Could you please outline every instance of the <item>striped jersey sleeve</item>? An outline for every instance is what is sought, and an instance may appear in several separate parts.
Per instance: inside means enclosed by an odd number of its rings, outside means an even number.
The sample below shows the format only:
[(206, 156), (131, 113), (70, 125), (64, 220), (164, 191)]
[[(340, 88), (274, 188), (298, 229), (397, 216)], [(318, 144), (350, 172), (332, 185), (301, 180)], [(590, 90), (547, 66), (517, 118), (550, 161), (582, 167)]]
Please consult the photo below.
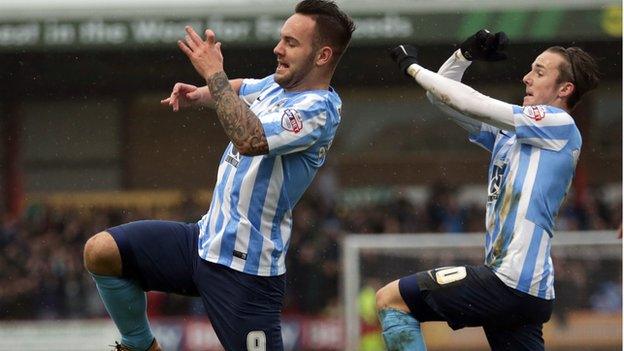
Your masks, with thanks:
[(263, 116), (262, 121), (269, 148), (269, 155), (277, 155), (293, 153), (307, 149), (323, 136), (327, 131), (325, 127), (327, 123), (328, 115), (332, 113), (338, 114), (338, 112), (333, 110), (334, 106), (329, 104), (324, 96), (315, 94), (302, 94), (269, 114)]
[(274, 83), (273, 75), (270, 75), (262, 79), (244, 79), (239, 91), (239, 97), (249, 106), (256, 100), (264, 89)]
[(544, 149), (555, 151), (559, 151), (563, 149), (571, 138), (575, 135), (577, 129), (573, 119), (568, 113), (556, 107), (540, 105), (523, 107), (514, 105), (513, 110), (516, 129), (516, 137), (520, 143), (527, 144)]
[(480, 128), (478, 132), (470, 133), (469, 137), (469, 141), (480, 146), (489, 151), (492, 152), (498, 134), (500, 129), (482, 122)]

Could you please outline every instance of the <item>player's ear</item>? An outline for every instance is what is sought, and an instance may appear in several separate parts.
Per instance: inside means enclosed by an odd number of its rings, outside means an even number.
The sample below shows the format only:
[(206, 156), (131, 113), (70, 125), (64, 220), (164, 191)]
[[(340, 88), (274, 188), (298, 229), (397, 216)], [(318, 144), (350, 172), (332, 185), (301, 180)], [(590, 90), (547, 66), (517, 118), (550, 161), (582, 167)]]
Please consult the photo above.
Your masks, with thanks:
[(331, 61), (333, 56), (333, 52), (332, 48), (328, 46), (325, 46), (320, 48), (317, 52), (315, 62), (317, 66), (322, 66), (327, 64)]
[(574, 92), (576, 88), (574, 84), (570, 82), (565, 82), (560, 85), (558, 96), (561, 98), (569, 98)]

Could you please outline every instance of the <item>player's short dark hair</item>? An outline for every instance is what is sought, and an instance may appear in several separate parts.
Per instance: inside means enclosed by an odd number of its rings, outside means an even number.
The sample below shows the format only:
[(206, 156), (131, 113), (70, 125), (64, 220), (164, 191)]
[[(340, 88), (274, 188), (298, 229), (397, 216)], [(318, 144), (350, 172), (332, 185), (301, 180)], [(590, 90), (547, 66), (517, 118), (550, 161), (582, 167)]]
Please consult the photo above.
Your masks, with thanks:
[(573, 108), (579, 102), (583, 95), (597, 86), (600, 78), (600, 74), (596, 60), (588, 53), (578, 47), (571, 47), (565, 48), (561, 46), (554, 46), (545, 50), (553, 53), (557, 53), (564, 58), (564, 63), (559, 68), (559, 72), (558, 83), (571, 82), (575, 88), (572, 94), (568, 100), (568, 107)]
[(349, 44), (352, 34), (356, 27), (352, 19), (337, 6), (333, 1), (327, 0), (303, 0), (296, 5), (295, 13), (311, 16), (316, 21), (317, 40), (320, 45), (326, 45), (331, 47), (335, 58), (333, 63), (337, 63)]

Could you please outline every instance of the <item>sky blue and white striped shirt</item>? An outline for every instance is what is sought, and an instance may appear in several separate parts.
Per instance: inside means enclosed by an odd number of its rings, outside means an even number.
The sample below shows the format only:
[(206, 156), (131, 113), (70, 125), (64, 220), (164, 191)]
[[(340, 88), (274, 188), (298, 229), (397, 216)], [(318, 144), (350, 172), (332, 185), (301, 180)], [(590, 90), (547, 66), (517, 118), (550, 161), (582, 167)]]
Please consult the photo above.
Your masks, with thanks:
[(572, 181), (582, 142), (580, 133), (570, 115), (561, 109), (549, 106), (530, 106), (522, 107), (513, 105), (515, 132), (505, 131), (482, 123), (480, 131), (471, 134), (470, 140), (493, 153), (489, 167), (488, 200), (486, 214), (485, 262), (506, 285), (534, 296), (546, 299), (554, 299), (554, 269), (550, 255), (551, 241), (554, 231), (554, 220)]
[(272, 75), (262, 79), (245, 79), (238, 94), (262, 122), (269, 148), (269, 154), (256, 156), (242, 156), (234, 147), (232, 143), (228, 145), (221, 159), (210, 208), (198, 223), (200, 230), (198, 245), (199, 255), (205, 260), (227, 266), (238, 271), (261, 276), (273, 276), (285, 273), (285, 257), (290, 241), (293, 208), (312, 181), (318, 169), (323, 165), (340, 121), (341, 100), (333, 89), (296, 92), (286, 92), (276, 83)]

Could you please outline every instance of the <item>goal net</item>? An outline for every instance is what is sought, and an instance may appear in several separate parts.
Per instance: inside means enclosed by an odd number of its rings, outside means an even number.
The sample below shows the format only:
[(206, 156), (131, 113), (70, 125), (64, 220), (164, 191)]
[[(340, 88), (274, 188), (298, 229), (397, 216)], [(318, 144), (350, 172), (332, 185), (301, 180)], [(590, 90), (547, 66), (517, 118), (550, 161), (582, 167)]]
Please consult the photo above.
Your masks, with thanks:
[[(549, 350), (599, 350), (622, 349), (622, 243), (613, 231), (584, 231), (580, 232), (556, 232), (551, 252), (554, 262), (556, 303), (551, 319), (544, 327), (544, 337)], [(483, 234), (352, 234), (345, 237), (343, 248), (342, 286), (346, 328), (346, 350), (351, 351), (379, 348), (379, 328), (374, 315), (374, 300), (371, 296), (374, 291), (393, 280), (416, 272), (444, 266), (465, 265), (475, 265), (483, 263)], [(482, 328), (467, 328), (454, 332), (444, 323), (433, 322), (422, 324), (428, 350), (478, 350), (489, 349)], [(363, 342), (370, 342), (377, 337), (377, 346), (366, 346)], [(373, 337), (367, 340), (366, 335)]]

